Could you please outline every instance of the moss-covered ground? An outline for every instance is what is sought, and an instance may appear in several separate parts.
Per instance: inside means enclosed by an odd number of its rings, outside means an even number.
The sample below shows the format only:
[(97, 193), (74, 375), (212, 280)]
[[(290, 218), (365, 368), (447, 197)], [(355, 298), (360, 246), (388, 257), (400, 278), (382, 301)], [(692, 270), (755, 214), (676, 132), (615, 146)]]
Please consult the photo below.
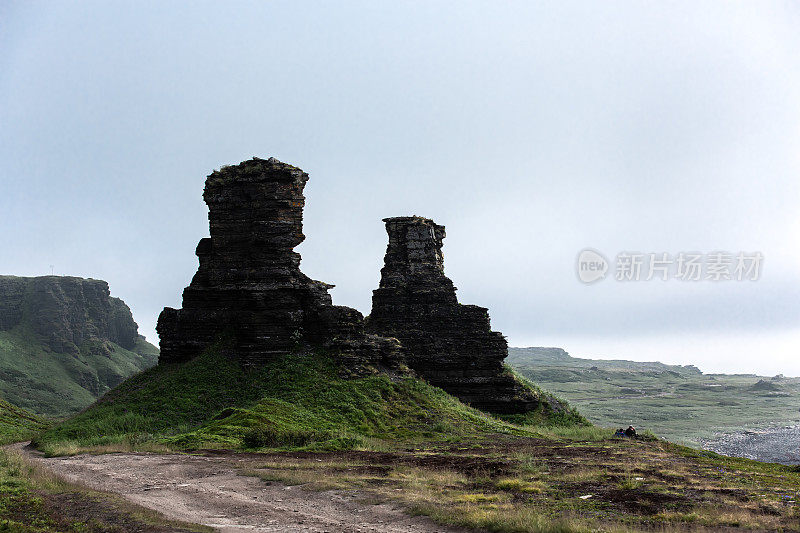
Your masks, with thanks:
[(499, 436), (491, 443), (464, 440), (458, 445), (423, 446), (394, 452), (283, 452), (250, 457), (242, 472), (270, 482), (277, 481), (311, 490), (357, 490), (365, 498), (375, 502), (393, 501), (403, 503), (410, 512), (429, 516), (440, 523), (498, 532), (683, 531), (714, 531), (739, 529), (765, 531), (800, 531), (800, 472), (797, 468), (725, 457), (708, 452), (700, 452), (658, 440), (621, 440), (584, 428), (569, 432), (560, 427), (543, 432), (541, 439)]
[[(470, 408), (444, 392), (416, 378), (379, 373), (355, 378), (342, 378), (334, 355), (314, 352), (289, 354), (263, 367), (246, 369), (213, 349), (185, 364), (161, 365), (135, 376), (107, 394), (90, 408), (38, 437), (35, 444), (52, 455), (93, 448), (158, 446), (180, 449), (204, 447), (242, 448), (287, 447), (311, 449), (348, 449), (370, 447), (391, 447), (413, 441), (461, 441), (465, 439), (488, 439), (497, 434), (526, 435), (529, 430)], [(579, 416), (552, 415), (545, 407), (535, 414), (538, 425), (570, 425), (583, 422)]]

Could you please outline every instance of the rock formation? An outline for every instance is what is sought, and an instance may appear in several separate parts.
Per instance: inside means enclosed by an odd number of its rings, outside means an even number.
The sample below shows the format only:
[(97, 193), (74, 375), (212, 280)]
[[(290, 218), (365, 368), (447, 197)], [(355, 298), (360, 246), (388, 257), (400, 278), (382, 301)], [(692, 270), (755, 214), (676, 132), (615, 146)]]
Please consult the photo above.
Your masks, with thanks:
[(267, 160), (255, 158), (236, 165), (224, 167), (208, 176), (203, 197), (209, 208), (210, 238), (201, 239), (196, 251), (199, 258), (199, 268), (190, 285), (183, 291), (183, 309), (165, 308), (159, 318), (157, 328), (161, 341), (161, 363), (183, 362), (191, 358), (222, 337), (228, 338), (227, 353), (247, 364), (261, 364), (276, 356), (301, 347), (321, 346), (341, 354), (347, 366), (354, 370), (381, 365), (394, 366), (399, 356), (398, 341), (365, 334), (363, 316), (355, 309), (333, 305), (328, 290), (334, 286), (307, 278), (299, 269), (300, 255), (292, 250), (305, 239), (302, 230), (302, 217), (305, 200), (302, 192), (309, 176), (300, 169), (271, 158)]
[(129, 377), (155, 365), (158, 358), (158, 350), (138, 334), (138, 327), (128, 307), (122, 300), (110, 296), (108, 283), (101, 280), (54, 276), (29, 278), (0, 275), (0, 395), (13, 404), (36, 413), (57, 417), (71, 415), (85, 408), (106, 392)]
[(368, 330), (377, 334), (395, 337), (400, 340), (408, 365), (428, 381), (477, 408), (496, 413), (522, 413), (536, 408), (540, 403), (538, 396), (520, 383), (502, 366), (507, 353), (507, 342), (501, 333), (491, 331), (487, 308), (458, 303), (452, 281), (445, 276), (442, 251), (445, 228), (426, 218), (414, 216), (384, 219), (389, 239), (379, 288), (373, 292), (372, 312), (367, 319)]
[(10, 330), (25, 322), (52, 351), (62, 353), (78, 353), (81, 346), (88, 341), (111, 341), (129, 350), (134, 348), (139, 338), (138, 328), (127, 305), (121, 299), (110, 297), (108, 283), (102, 280), (86, 279), (74, 277), (48, 276), (31, 278), (11, 276), (0, 276), (0, 331)]

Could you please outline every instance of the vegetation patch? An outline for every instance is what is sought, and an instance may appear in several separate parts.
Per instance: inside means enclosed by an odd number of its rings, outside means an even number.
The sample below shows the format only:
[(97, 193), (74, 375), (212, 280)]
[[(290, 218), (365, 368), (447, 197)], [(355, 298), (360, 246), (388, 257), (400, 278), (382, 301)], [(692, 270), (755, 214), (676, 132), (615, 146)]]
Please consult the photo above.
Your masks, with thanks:
[(157, 362), (158, 350), (140, 337), (133, 349), (129, 350), (109, 341), (89, 341), (78, 347), (78, 353), (72, 354), (54, 352), (33, 332), (26, 326), (18, 326), (10, 330), (0, 332), (0, 395), (12, 403), (34, 413), (52, 417), (62, 417), (72, 415), (92, 404), (95, 400), (130, 376), (152, 366)]
[(48, 427), (49, 423), (44, 419), (0, 399), (0, 445), (29, 439), (38, 432), (43, 430)]
[(752, 375), (705, 374), (695, 367), (619, 360), (596, 360), (571, 357), (562, 350), (554, 348), (510, 348), (507, 362), (520, 374), (547, 390), (567, 400), (592, 422), (603, 427), (627, 427), (630, 423), (639, 429), (648, 428), (660, 436), (672, 441), (695, 446), (728, 433), (739, 433), (744, 429), (760, 429), (800, 425), (800, 378), (783, 376), (763, 377)]
[(158, 366), (135, 376), (107, 394), (87, 410), (35, 438), (35, 444), (49, 454), (75, 453), (80, 450), (106, 451), (114, 445), (124, 450), (160, 446), (182, 449), (207, 447), (238, 448), (291, 448), (327, 450), (407, 446), (409, 442), (479, 440), (497, 434), (533, 435), (533, 429), (519, 427), (466, 406), (443, 391), (415, 378), (382, 374), (350, 379), (342, 378), (334, 353), (290, 353), (260, 368), (246, 368), (221, 355), (215, 347), (188, 363)]
[(558, 426), (564, 427), (591, 426), (590, 422), (565, 400), (545, 391), (508, 365), (505, 365), (505, 371), (513, 376), (515, 380), (525, 388), (531, 391), (541, 399), (541, 403), (535, 410), (520, 414), (502, 415), (498, 417), (516, 425), (527, 426), (543, 426), (547, 427)]
[(380, 452), (279, 452), (251, 458), (241, 472), (270, 482), (278, 481), (312, 490), (358, 490), (366, 500), (400, 502), (413, 513), (426, 515), (441, 523), (499, 532), (707, 530), (736, 527), (764, 530), (800, 531), (800, 474), (790, 467), (707, 454), (661, 441), (638, 441), (609, 439), (586, 442), (553, 437), (537, 439), (502, 436), (479, 446), (426, 446), (404, 451)]

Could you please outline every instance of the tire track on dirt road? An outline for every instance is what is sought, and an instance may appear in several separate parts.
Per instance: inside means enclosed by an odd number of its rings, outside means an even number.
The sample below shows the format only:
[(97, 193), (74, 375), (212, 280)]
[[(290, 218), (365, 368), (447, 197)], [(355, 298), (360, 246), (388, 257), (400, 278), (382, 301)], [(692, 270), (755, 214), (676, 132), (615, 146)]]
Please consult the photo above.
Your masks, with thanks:
[(425, 517), (413, 517), (405, 514), (399, 505), (390, 503), (372, 504), (364, 502), (366, 494), (355, 491), (333, 491), (313, 492), (277, 483), (266, 483), (259, 478), (239, 475), (236, 468), (243, 459), (175, 454), (118, 453), (49, 458), (18, 443), (17, 448), (29, 458), (65, 480), (97, 490), (116, 493), (134, 503), (157, 511), (170, 519), (209, 526), (223, 533), (311, 532), (350, 533), (384, 532), (391, 533), (454, 533), (462, 531), (437, 525)]

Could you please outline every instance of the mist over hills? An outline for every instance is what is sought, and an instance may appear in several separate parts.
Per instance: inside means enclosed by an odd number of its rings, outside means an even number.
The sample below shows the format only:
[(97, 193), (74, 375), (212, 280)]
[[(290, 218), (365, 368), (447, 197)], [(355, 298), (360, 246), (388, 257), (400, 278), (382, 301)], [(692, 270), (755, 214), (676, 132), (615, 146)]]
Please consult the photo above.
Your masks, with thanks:
[(629, 424), (646, 429), (670, 440), (697, 446), (710, 444), (726, 435), (800, 425), (800, 379), (780, 375), (767, 377), (750, 374), (706, 374), (693, 365), (670, 365), (657, 362), (644, 362), (574, 358), (561, 348), (530, 347), (526, 348), (510, 348), (507, 362), (524, 376), (551, 392), (565, 398), (593, 423), (606, 427), (624, 427)]

